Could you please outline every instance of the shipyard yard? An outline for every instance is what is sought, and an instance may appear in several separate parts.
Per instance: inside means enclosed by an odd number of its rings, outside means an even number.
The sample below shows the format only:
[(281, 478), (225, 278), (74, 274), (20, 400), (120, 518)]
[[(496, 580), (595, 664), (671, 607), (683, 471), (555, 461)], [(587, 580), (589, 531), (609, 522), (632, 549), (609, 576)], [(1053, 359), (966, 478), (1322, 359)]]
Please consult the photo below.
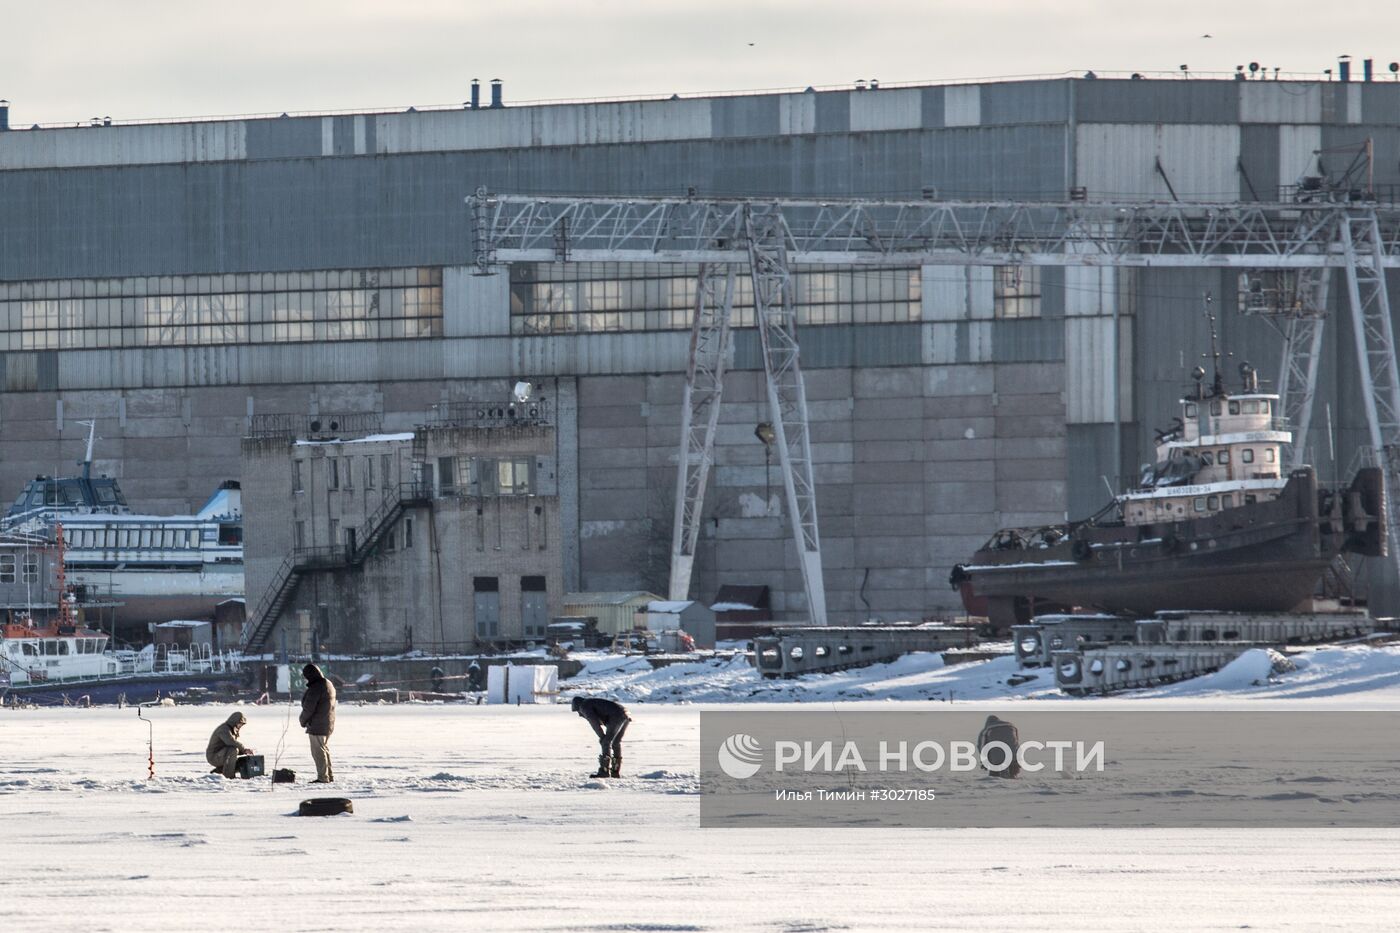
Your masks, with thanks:
[[(1300, 670), (1270, 680), (1248, 656), (1214, 675), (1114, 700), (1041, 700), (1033, 684), (1007, 687), (1015, 662), (1003, 659), (944, 668), (937, 655), (912, 654), (897, 662), (828, 675), (764, 682), (753, 669), (720, 662), (641, 670), (634, 659), (593, 660), (573, 687), (623, 697), (632, 713), (627, 777), (607, 782), (588, 779), (594, 745), (585, 725), (564, 705), (342, 704), (333, 744), (338, 778), (332, 792), (354, 800), (354, 814), (298, 818), (297, 803), (316, 789), (210, 776), (200, 751), (210, 728), (234, 708), (224, 705), (148, 707), (156, 777), (148, 779), (148, 728), (132, 708), (31, 708), (0, 711), (0, 815), (10, 858), (0, 888), (7, 929), (184, 931), (208, 927), (212, 912), (248, 928), (359, 933), (432, 929), (653, 931), (1004, 930), (1008, 925), (1037, 930), (1154, 930), (1167, 912), (1193, 929), (1375, 930), (1400, 908), (1399, 841), (1392, 829), (1289, 829), (1288, 807), (1326, 803), (1327, 787), (1303, 767), (1280, 766), (1277, 823), (1269, 827), (1198, 829), (703, 829), (698, 824), (697, 722), (727, 698), (752, 701), (746, 710), (810, 709), (839, 714), (890, 707), (936, 715), (949, 709), (1018, 712), (1056, 707), (1173, 710), (1400, 710), (1400, 648), (1351, 646), (1300, 651)], [(246, 706), (245, 742), (305, 779), (310, 763), (304, 740), (287, 705)], [(1053, 778), (1022, 778), (1015, 792), (1053, 794)], [(997, 793), (999, 781), (983, 777), (977, 792)]]
[(264, 3), (152, 17), (85, 0), (16, 8), (0, 124), (0, 423), (0, 933), (583, 931), (606, 933), (933, 931), (1386, 930), (1400, 910), (1400, 379), (1400, 69), (1396, 7), (1371, 2), (1357, 25), (1300, 3), (1146, 6), (807, 1), (625, 4)]

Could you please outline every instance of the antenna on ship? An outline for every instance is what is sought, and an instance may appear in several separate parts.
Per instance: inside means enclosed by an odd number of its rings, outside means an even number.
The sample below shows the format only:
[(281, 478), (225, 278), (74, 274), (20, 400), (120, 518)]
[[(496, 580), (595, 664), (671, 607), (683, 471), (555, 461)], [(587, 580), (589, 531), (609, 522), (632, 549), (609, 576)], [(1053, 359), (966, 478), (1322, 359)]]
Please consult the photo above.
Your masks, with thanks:
[(1205, 291), (1203, 301), (1203, 310), (1207, 319), (1210, 341), (1210, 357), (1213, 362), (1214, 373), (1212, 387), (1215, 396), (1222, 397), (1226, 394), (1221, 365), (1222, 360), (1216, 327), (1216, 318), (1211, 309), (1213, 297), (1210, 291)]
[(82, 478), (89, 481), (93, 455), (93, 451), (95, 431), (95, 420), (93, 421), (78, 421), (77, 424), (84, 425), (89, 427), (89, 431), (84, 458), (78, 465), (82, 467)]

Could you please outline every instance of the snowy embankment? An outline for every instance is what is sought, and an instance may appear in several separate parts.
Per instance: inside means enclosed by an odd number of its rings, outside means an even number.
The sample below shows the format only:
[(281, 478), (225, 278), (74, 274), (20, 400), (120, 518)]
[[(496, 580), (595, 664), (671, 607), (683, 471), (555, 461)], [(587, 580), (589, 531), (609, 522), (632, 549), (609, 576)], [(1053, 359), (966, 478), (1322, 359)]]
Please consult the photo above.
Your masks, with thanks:
[[(791, 679), (764, 679), (741, 655), (653, 669), (643, 657), (590, 656), (580, 674), (563, 683), (564, 691), (609, 695), (626, 702), (746, 703), (751, 702), (834, 702), (854, 700), (924, 700), (950, 702), (989, 700), (1064, 699), (1055, 688), (1053, 670), (1046, 668), (1019, 670), (1013, 657), (945, 666), (939, 653), (912, 653), (892, 662), (828, 674), (813, 674)], [(1400, 702), (1400, 645), (1303, 648), (1290, 656), (1297, 670), (1273, 674), (1268, 653), (1251, 649), (1219, 672), (1165, 687), (1115, 694), (1122, 698), (1188, 697), (1244, 699), (1331, 698), (1341, 702), (1360, 699)]]

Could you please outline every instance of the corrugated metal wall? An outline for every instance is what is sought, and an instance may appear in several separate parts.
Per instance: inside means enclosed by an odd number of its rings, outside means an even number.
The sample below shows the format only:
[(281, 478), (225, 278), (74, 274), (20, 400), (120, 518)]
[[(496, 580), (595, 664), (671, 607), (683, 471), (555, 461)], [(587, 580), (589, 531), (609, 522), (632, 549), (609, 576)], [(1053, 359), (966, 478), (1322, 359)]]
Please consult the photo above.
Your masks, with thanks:
[(1088, 188), (1090, 198), (1102, 200), (1170, 200), (1174, 197), (1183, 200), (1229, 200), (1236, 197), (1239, 189), (1238, 162), (1240, 151), (1240, 126), (1233, 125), (1169, 124), (1081, 124), (1077, 129), (1077, 183)]

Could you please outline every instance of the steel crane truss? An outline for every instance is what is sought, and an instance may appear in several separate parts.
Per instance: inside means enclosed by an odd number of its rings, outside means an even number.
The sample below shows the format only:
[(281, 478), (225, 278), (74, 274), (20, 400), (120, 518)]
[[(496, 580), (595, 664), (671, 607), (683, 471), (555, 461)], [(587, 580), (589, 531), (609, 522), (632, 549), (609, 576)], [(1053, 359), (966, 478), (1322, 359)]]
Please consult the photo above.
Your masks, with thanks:
[[(800, 369), (790, 268), (811, 265), (1021, 265), (1298, 270), (1299, 307), (1266, 315), (1286, 338), (1280, 391), (1291, 422), (1306, 430), (1311, 415), (1330, 269), (1344, 269), (1373, 459), (1385, 467), (1389, 528), (1400, 528), (1400, 380), (1384, 270), (1400, 267), (1400, 208), (1346, 203), (972, 202), (762, 199), (753, 200), (494, 196), (481, 189), (471, 199), (477, 272), (490, 275), (499, 263), (578, 261), (700, 264), (683, 419), (672, 557), (671, 599), (687, 598), (730, 341), (734, 265), (747, 265), (754, 280), (755, 309), (786, 496), (812, 623), (825, 624), (825, 604), (805, 397)], [(723, 298), (717, 290), (718, 266), (725, 270)], [(1400, 571), (1400, 548), (1390, 550)]]
[(474, 198), (477, 244), (475, 260), (482, 273), (503, 261), (745, 262), (748, 258), (744, 221), (749, 206), (759, 203), (777, 214), (789, 265), (881, 265), (898, 264), (1284, 268), (1345, 267), (1345, 256), (1331, 247), (1340, 218), (1356, 212), (1378, 215), (1386, 267), (1400, 267), (1400, 210), (1332, 205), (1209, 203), (1104, 203), (932, 202), (574, 198), (534, 198), (480, 195)]

